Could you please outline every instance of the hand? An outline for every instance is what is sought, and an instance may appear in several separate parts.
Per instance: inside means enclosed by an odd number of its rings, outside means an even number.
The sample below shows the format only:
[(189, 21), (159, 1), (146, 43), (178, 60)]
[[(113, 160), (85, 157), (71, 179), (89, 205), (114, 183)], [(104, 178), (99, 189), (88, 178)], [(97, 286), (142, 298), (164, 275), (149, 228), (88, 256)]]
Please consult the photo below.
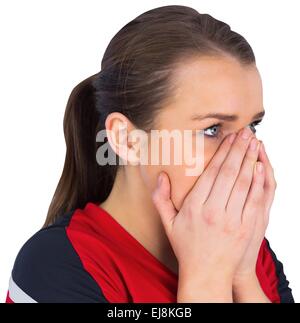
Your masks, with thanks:
[(255, 231), (243, 258), (236, 271), (233, 283), (234, 290), (242, 290), (245, 288), (238, 288), (242, 285), (245, 285), (252, 281), (256, 275), (256, 265), (259, 252), (269, 221), (269, 217), (270, 211), (274, 198), (276, 187), (277, 186), (276, 181), (274, 177), (274, 171), (272, 167), (269, 159), (264, 148), (263, 142), (261, 143), (260, 148), (258, 159), (263, 165), (263, 172), (265, 173), (265, 177), (263, 189), (264, 191), (261, 197), (260, 203), (257, 206), (256, 210), (258, 215), (256, 219)]
[(166, 174), (162, 173), (160, 178), (159, 185), (153, 193), (153, 201), (160, 215), (167, 235), (179, 263), (179, 272), (180, 276), (188, 277), (192, 275), (197, 275), (200, 281), (214, 280), (216, 279), (230, 281), (231, 285), (234, 276), (254, 232), (256, 219), (256, 212), (243, 212), (243, 207), (247, 210), (254, 210), (263, 190), (264, 176), (258, 172), (248, 195), (248, 190), (240, 188), (244, 186), (245, 178), (239, 174), (252, 174), (254, 165), (258, 157), (258, 144), (256, 149), (252, 150), (249, 144), (251, 140), (258, 142), (249, 128), (244, 128), (244, 132), (249, 135), (245, 140), (242, 136), (242, 131), (240, 131), (234, 142), (230, 144), (228, 136), (223, 142), (209, 164), (199, 178), (191, 191), (185, 199), (181, 209), (177, 212), (170, 198), (170, 184)]

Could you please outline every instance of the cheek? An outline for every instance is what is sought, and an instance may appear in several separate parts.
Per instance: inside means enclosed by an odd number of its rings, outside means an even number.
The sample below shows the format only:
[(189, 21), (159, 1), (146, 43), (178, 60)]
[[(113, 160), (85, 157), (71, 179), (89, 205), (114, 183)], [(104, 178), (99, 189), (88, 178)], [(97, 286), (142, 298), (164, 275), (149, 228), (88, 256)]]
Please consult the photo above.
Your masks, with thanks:
[[(171, 199), (176, 209), (178, 210), (181, 208), (185, 198), (192, 188), (201, 174), (197, 176), (187, 176), (186, 173), (187, 165), (183, 164), (184, 165), (146, 165), (140, 166), (140, 168), (142, 179), (147, 188), (149, 192), (153, 192), (155, 189), (157, 183), (157, 179), (160, 172), (163, 171), (168, 174), (170, 182), (171, 188)], [(217, 145), (209, 142), (205, 142), (204, 151), (204, 158), (203, 162), (204, 170), (212, 158), (217, 149)]]
[[(177, 210), (181, 208), (185, 198), (192, 189), (201, 174), (197, 176), (186, 176), (186, 165), (181, 166), (170, 166), (165, 170), (169, 175), (170, 180), (172, 189), (171, 194), (172, 199), (173, 203)], [(218, 148), (219, 143), (215, 142), (211, 142), (208, 138), (204, 143), (204, 149), (202, 153), (204, 153), (203, 160), (203, 170), (205, 169), (213, 157)]]
[(185, 172), (186, 168), (182, 166), (170, 166), (166, 171), (169, 175), (172, 190), (171, 191), (171, 198), (176, 209), (178, 210), (181, 208), (185, 198), (189, 192), (192, 188), (199, 177), (197, 176), (187, 176)]
[(156, 182), (159, 174), (162, 170), (168, 175), (170, 183), (171, 189), (171, 199), (176, 209), (179, 210), (186, 196), (193, 186), (198, 178), (198, 176), (186, 176), (185, 170), (186, 170), (185, 166), (173, 165), (167, 165), (153, 166), (147, 165), (149, 166), (140, 166), (140, 173), (144, 184), (147, 188), (149, 192), (153, 192), (156, 187)]
[[(201, 174), (197, 176), (186, 176), (186, 166), (170, 166), (164, 170), (168, 173), (170, 180), (172, 189), (171, 192), (171, 196), (173, 203), (177, 210), (181, 208), (185, 198), (192, 189)], [(208, 164), (214, 153), (214, 150), (206, 152), (205, 150), (204, 165), (204, 169)]]

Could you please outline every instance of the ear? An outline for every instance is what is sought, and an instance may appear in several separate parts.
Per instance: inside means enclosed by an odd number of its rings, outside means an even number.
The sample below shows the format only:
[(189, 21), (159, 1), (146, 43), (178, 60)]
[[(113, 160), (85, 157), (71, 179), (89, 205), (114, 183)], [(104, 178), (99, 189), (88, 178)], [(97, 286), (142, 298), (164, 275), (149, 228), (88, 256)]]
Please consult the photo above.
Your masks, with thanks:
[(107, 139), (112, 149), (121, 159), (122, 165), (126, 164), (135, 165), (139, 164), (140, 160), (139, 152), (140, 148), (139, 143), (135, 134), (139, 130), (135, 128), (128, 118), (121, 113), (117, 112), (113, 112), (107, 116), (105, 123)]

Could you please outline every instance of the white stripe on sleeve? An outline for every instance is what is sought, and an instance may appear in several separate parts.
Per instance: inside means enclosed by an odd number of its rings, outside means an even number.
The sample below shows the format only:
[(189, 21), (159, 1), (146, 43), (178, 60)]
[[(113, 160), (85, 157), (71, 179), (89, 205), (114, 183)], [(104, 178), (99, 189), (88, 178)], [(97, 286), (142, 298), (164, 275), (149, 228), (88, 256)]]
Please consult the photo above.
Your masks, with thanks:
[(9, 296), (11, 300), (15, 303), (37, 303), (37, 302), (24, 292), (14, 281), (12, 277), (10, 277), (9, 286)]

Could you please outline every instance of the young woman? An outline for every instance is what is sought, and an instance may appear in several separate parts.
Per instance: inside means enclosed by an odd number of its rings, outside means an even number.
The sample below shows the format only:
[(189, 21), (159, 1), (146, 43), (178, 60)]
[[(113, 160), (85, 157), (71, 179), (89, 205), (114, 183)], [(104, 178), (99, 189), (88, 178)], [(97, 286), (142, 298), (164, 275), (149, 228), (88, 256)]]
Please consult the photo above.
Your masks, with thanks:
[[(279, 302), (294, 302), (281, 262), (277, 258), (265, 236), (276, 185), (273, 169), (262, 142), (256, 138), (255, 128), (262, 120), (264, 113), (261, 79), (252, 49), (246, 40), (223, 22), (184, 6), (164, 6), (145, 12), (124, 26), (110, 41), (103, 58), (100, 72), (82, 81), (71, 93), (64, 116), (64, 129), (67, 148), (64, 169), (50, 206), (44, 227), (26, 242), (17, 256), (10, 281), (7, 302)], [(123, 127), (129, 135), (135, 130), (142, 130), (148, 137), (147, 147), (151, 147), (149, 156), (154, 156), (154, 147), (163, 152), (166, 143), (157, 142), (150, 136), (151, 130), (177, 130), (181, 135), (187, 130), (192, 132), (190, 145), (195, 153), (197, 136), (201, 133), (204, 145), (197, 157), (203, 160), (203, 166), (200, 174), (190, 176), (186, 174), (187, 163), (141, 163), (142, 143), (118, 130)], [(117, 157), (117, 164), (102, 162), (108, 155)], [(104, 141), (97, 140), (97, 134), (104, 129), (107, 136)], [(170, 144), (171, 154), (177, 148), (176, 144)], [(99, 157), (106, 146), (108, 150), (99, 161)], [(187, 146), (189, 140), (184, 137), (183, 144)]]

